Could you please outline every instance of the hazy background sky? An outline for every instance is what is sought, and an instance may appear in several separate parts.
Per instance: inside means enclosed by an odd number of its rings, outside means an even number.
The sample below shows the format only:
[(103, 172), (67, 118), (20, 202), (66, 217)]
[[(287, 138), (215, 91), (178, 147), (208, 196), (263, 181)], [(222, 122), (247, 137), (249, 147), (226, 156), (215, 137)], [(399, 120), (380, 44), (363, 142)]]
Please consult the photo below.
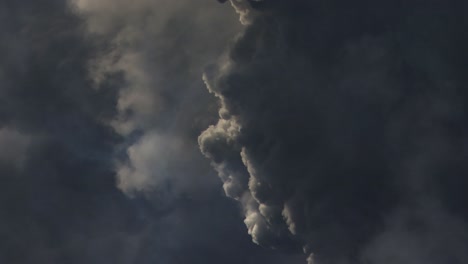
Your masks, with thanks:
[(72, 264), (76, 263), (167, 264), (254, 263), (287, 264), (460, 264), (468, 262), (468, 216), (467, 205), (468, 141), (467, 76), (468, 62), (468, 4), (461, 0), (389, 1), (232, 0), (222, 4), (214, 0), (0, 0), (0, 264)]

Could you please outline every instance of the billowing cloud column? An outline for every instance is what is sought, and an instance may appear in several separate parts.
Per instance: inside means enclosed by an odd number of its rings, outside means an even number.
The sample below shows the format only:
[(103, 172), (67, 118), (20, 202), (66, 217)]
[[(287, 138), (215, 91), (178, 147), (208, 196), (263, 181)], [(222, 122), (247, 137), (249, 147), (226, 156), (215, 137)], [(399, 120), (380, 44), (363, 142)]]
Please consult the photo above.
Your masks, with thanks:
[(256, 243), (274, 248), (302, 249), (309, 257), (309, 263), (371, 263), (376, 264), (411, 263), (465, 263), (468, 259), (464, 249), (468, 245), (466, 221), (468, 217), (461, 201), (466, 201), (467, 141), (466, 78), (462, 70), (466, 65), (467, 23), (462, 11), (468, 9), (459, 1), (430, 1), (423, 4), (418, 1), (301, 1), (263, 1), (262, 9), (249, 2), (232, 0), (246, 27), (224, 57), (206, 71), (204, 78), (208, 88), (220, 101), (219, 120), (199, 137), (200, 149), (211, 161), (223, 181), (226, 194), (242, 203), (248, 232)]

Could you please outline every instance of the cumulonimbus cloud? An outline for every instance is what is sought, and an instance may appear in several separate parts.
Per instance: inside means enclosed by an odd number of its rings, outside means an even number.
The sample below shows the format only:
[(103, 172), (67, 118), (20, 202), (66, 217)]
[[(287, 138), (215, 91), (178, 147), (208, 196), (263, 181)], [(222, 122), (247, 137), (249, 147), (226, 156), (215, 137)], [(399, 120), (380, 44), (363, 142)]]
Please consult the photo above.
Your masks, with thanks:
[[(202, 133), (199, 139), (201, 150), (211, 161), (223, 182), (226, 194), (242, 203), (248, 232), (256, 243), (274, 248), (302, 248), (309, 257), (309, 263), (366, 263), (378, 264), (403, 263), (465, 263), (468, 259), (464, 249), (468, 244), (466, 223), (468, 216), (462, 202), (466, 200), (467, 142), (466, 77), (462, 70), (466, 65), (467, 51), (466, 19), (461, 10), (467, 10), (467, 5), (459, 1), (438, 2), (401, 1), (270, 1), (267, 9), (256, 9), (246, 1), (231, 0), (246, 27), (224, 57), (205, 71), (204, 79), (208, 88), (220, 101), (219, 121)], [(255, 14), (246, 18), (251, 9)]]

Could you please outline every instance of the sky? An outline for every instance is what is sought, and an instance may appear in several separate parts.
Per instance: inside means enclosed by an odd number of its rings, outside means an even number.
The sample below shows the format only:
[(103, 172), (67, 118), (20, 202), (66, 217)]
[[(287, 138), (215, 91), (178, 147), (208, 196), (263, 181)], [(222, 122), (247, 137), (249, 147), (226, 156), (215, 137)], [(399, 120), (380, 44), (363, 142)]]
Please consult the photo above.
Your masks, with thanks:
[(462, 0), (353, 0), (231, 0), (227, 1), (205, 0), (0, 0), (0, 264), (217, 264), (468, 264), (468, 107), (468, 49), (468, 3)]

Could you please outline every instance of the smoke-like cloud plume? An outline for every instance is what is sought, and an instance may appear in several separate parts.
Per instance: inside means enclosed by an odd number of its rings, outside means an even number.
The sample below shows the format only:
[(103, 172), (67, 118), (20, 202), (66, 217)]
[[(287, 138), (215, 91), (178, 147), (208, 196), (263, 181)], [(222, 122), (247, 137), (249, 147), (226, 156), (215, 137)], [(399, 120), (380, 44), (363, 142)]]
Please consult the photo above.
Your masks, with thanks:
[(198, 149), (197, 136), (212, 120), (209, 113), (216, 112), (216, 102), (208, 96), (200, 76), (204, 64), (219, 53), (238, 24), (235, 12), (210, 1), (186, 1), (54, 0), (0, 1), (0, 263), (17, 264), (88, 264), (107, 263), (124, 264), (224, 263), (228, 264), (264, 262), (280, 264), (290, 260), (290, 255), (275, 254), (251, 244), (247, 234), (239, 231), (243, 228), (235, 203), (222, 197), (219, 181)]
[[(118, 92), (115, 117), (108, 123), (124, 141), (117, 149), (114, 161), (118, 188), (132, 198), (143, 196), (153, 206), (164, 213), (143, 237), (153, 234), (159, 238), (137, 240), (146, 247), (158, 252), (159, 262), (168, 263), (188, 262), (193, 263), (217, 263), (220, 258), (226, 263), (252, 263), (260, 260), (275, 263), (283, 263), (285, 258), (291, 261), (291, 255), (271, 254), (246, 242), (247, 234), (235, 230), (242, 224), (235, 218), (224, 219), (225, 215), (237, 210), (228, 201), (220, 199), (219, 182), (210, 168), (209, 163), (201, 154), (198, 147), (197, 138), (207, 125), (215, 121), (216, 101), (208, 95), (200, 76), (206, 64), (216, 59), (240, 26), (235, 13), (211, 0), (192, 1), (150, 0), (125, 1), (103, 0), (96, 1), (73, 0), (74, 11), (84, 20), (89, 38), (101, 41), (102, 49), (88, 65), (88, 70), (96, 90), (101, 91), (117, 86)], [(219, 243), (223, 236), (230, 237), (230, 242)], [(240, 5), (237, 5), (238, 12), (248, 11)], [(237, 252), (244, 252), (246, 256), (240, 256)], [(251, 17), (245, 13), (246, 19)]]
[(356, 263), (386, 264), (403, 263), (467, 263), (468, 215), (465, 207), (467, 199), (468, 119), (466, 83), (468, 24), (465, 14), (468, 7), (463, 1), (340, 1), (281, 1), (263, 0), (261, 8), (251, 1), (231, 0), (246, 27), (225, 56), (205, 71), (204, 79), (209, 90), (220, 101), (219, 120), (198, 138), (201, 150), (210, 160), (224, 183), (224, 193), (242, 203), (248, 232), (256, 243), (273, 248), (302, 249), (311, 263), (351, 264)]
[[(216, 183), (205, 176), (209, 171), (198, 151), (195, 137), (211, 119), (205, 113), (211, 111), (215, 103), (207, 96), (199, 77), (204, 65), (217, 56), (237, 27), (234, 15), (211, 1), (175, 1), (159, 0), (155, 1), (141, 0), (131, 2), (125, 1), (102, 1), (73, 0), (75, 9), (85, 20), (90, 36), (104, 39), (106, 47), (89, 65), (90, 74), (98, 89), (105, 89), (117, 75), (121, 78), (117, 109), (119, 115), (110, 123), (116, 131), (126, 139), (121, 156), (117, 161), (117, 175), (119, 188), (128, 194), (151, 193), (169, 184), (173, 187), (173, 194), (178, 195), (190, 192), (201, 192)], [(196, 183), (204, 181), (204, 185)]]

